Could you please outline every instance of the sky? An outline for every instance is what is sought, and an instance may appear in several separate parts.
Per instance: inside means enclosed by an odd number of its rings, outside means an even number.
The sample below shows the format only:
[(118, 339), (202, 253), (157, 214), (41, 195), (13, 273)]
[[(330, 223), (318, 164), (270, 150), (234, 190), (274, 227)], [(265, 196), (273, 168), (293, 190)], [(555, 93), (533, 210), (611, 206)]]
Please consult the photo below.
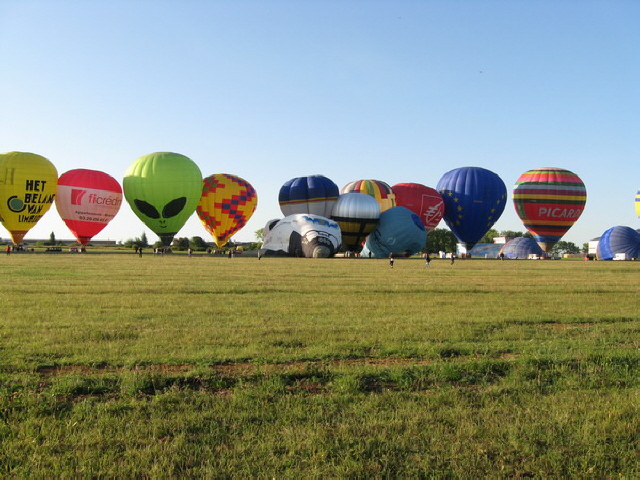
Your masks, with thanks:
[[(357, 179), (377, 179), (389, 183), (414, 182), (434, 187), (446, 171), (474, 165), (496, 172), (507, 186), (510, 202), (493, 229), (524, 231), (510, 199), (516, 179), (527, 170), (542, 167), (566, 168), (578, 174), (586, 184), (588, 199), (584, 213), (563, 239), (581, 245), (617, 224), (640, 228), (634, 209), (634, 197), (640, 186), (640, 1), (525, 0), (386, 0), (226, 0), (112, 0), (104, 2), (81, 0), (0, 0), (0, 152), (19, 151), (38, 153), (52, 161), (60, 174), (75, 168), (101, 169), (122, 183), (125, 170), (140, 156), (157, 151), (179, 152), (195, 161), (204, 175), (232, 173), (249, 181), (258, 192), (258, 206), (251, 220), (232, 240), (253, 242), (256, 231), (272, 219), (282, 217), (277, 200), (281, 185), (293, 177), (324, 174), (341, 187)], [(151, 242), (157, 239), (124, 202), (120, 212), (95, 239), (123, 241), (146, 233)], [(71, 239), (72, 235), (53, 207), (27, 235), (25, 240), (46, 238)], [(176, 236), (210, 239), (195, 213)], [(8, 239), (9, 233), (0, 226), (0, 237)]]

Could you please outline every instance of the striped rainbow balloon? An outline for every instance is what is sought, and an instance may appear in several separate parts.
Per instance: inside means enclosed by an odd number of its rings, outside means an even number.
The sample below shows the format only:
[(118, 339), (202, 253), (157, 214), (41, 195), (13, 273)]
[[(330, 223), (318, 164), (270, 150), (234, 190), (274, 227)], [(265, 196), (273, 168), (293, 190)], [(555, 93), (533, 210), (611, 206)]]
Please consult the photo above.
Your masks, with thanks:
[(577, 220), (583, 212), (587, 197), (585, 185), (576, 174), (567, 170), (558, 168), (538, 168), (524, 173), (517, 179), (513, 194), (514, 205), (517, 213), (524, 225), (545, 252), (549, 252), (552, 248)]
[(380, 206), (380, 213), (396, 206), (396, 197), (391, 187), (386, 183), (382, 181), (369, 179), (371, 180), (359, 180), (351, 182), (346, 185), (341, 189), (341, 193), (360, 193), (367, 194), (375, 198)]

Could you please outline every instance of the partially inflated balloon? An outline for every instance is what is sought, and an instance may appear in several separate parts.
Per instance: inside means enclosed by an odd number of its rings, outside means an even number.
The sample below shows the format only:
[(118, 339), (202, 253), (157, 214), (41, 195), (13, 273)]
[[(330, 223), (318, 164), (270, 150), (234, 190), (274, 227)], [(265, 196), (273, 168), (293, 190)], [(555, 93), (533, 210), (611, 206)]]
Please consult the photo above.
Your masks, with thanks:
[(627, 259), (635, 259), (640, 258), (640, 232), (629, 227), (623, 226), (616, 226), (605, 231), (599, 240), (596, 253), (599, 260), (613, 260), (617, 254), (625, 254)]
[(501, 248), (500, 253), (504, 255), (505, 258), (512, 259), (528, 259), (530, 255), (535, 255), (539, 257), (543, 255), (543, 251), (533, 238), (526, 237), (518, 237), (509, 241)]
[(233, 235), (245, 226), (257, 207), (257, 194), (254, 188), (245, 180), (237, 176), (228, 174), (214, 174), (204, 179), (204, 184), (201, 197), (196, 211), (205, 228), (212, 236), (217, 246), (221, 247), (225, 245)]
[(494, 224), (504, 211), (506, 199), (506, 186), (497, 174), (484, 168), (476, 167), (463, 167), (446, 172), (438, 183), (436, 187), (444, 199), (445, 205), (444, 219), (449, 228), (461, 242), (466, 243), (467, 249), (472, 248)]
[(26, 234), (40, 219), (49, 209), (55, 197), (58, 174), (55, 166), (47, 159), (37, 154), (20, 152), (9, 152), (0, 154), (0, 217), (4, 226), (10, 233), (15, 244), (20, 244)]
[(365, 257), (386, 258), (392, 253), (399, 256), (410, 256), (421, 251), (425, 247), (427, 234), (424, 224), (414, 212), (404, 207), (394, 207), (380, 214), (379, 223), (367, 238), (361, 255)]
[(124, 196), (134, 212), (152, 231), (158, 235), (164, 245), (169, 246), (177, 233), (194, 211), (200, 199), (202, 191), (202, 175), (197, 165), (189, 158), (180, 154), (168, 152), (157, 152), (140, 157), (126, 171), (123, 182)]
[(525, 172), (517, 179), (513, 194), (514, 205), (517, 213), (526, 228), (533, 236), (543, 250), (549, 253), (555, 244), (569, 229), (582, 214), (587, 197), (585, 185), (575, 173), (559, 168), (540, 168)]
[(341, 233), (339, 225), (334, 221), (321, 216), (310, 214), (294, 214), (277, 221), (269, 221), (265, 229), (264, 243), (260, 251), (261, 255), (271, 256), (278, 255), (313, 258), (328, 258), (333, 256), (337, 251), (341, 243)]
[(640, 219), (640, 190), (638, 190), (638, 191), (635, 198), (635, 210), (636, 214)]
[(391, 187), (385, 182), (377, 180), (358, 180), (349, 183), (342, 188), (341, 193), (361, 193), (369, 195), (376, 199), (379, 204), (381, 213), (397, 205), (395, 195)]
[(342, 235), (342, 242), (349, 248), (354, 251), (359, 251), (362, 247), (362, 243), (366, 237), (377, 225), (380, 215), (380, 208), (378, 202), (371, 196), (359, 193), (346, 193), (339, 196), (337, 201), (334, 206), (331, 218), (336, 221), (340, 227)]
[(339, 195), (339, 188), (333, 181), (321, 175), (311, 175), (313, 176), (299, 177), (287, 181), (281, 188), (279, 194), (279, 204), (282, 212), (286, 216), (298, 213), (309, 213), (326, 217), (331, 215), (333, 207)]
[(122, 190), (119, 183), (111, 176), (101, 171), (82, 169), (75, 169), (66, 172), (59, 177), (56, 196), (56, 207), (61, 217), (81, 245), (88, 244), (92, 237), (102, 231), (118, 212), (122, 203)]
[(424, 224), (427, 232), (436, 228), (444, 213), (444, 202), (440, 194), (434, 189), (418, 183), (401, 183), (391, 186), (396, 198), (396, 205), (407, 208), (417, 214)]

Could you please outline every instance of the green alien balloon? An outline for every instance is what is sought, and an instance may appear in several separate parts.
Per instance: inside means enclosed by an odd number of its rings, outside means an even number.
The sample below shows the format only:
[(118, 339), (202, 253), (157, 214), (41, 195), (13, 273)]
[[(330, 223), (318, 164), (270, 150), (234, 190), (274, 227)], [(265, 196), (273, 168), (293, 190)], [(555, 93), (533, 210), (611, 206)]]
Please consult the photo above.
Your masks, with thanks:
[(153, 232), (157, 234), (165, 246), (169, 246), (175, 236), (195, 210), (201, 197), (203, 182), (200, 168), (189, 158), (180, 154), (168, 152), (156, 152), (138, 158), (128, 169), (125, 173), (123, 181), (123, 189), (126, 200), (134, 212)]

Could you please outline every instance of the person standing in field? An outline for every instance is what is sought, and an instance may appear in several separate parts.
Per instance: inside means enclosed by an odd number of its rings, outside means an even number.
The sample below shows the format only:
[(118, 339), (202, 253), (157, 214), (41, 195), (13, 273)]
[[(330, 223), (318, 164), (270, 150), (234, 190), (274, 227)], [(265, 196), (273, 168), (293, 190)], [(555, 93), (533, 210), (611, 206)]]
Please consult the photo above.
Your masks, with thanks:
[(426, 253), (425, 260), (425, 267), (428, 268), (430, 267), (430, 263), (431, 259), (430, 258), (429, 253)]
[(11, 251), (11, 245), (9, 244), (7, 244), (6, 249), (6, 254), (9, 255)]
[(389, 256), (389, 262), (390, 268), (393, 268), (394, 266), (394, 257), (393, 253), (390, 253)]
[(455, 254), (453, 251), (451, 254), (451, 265), (453, 265), (455, 261)]

